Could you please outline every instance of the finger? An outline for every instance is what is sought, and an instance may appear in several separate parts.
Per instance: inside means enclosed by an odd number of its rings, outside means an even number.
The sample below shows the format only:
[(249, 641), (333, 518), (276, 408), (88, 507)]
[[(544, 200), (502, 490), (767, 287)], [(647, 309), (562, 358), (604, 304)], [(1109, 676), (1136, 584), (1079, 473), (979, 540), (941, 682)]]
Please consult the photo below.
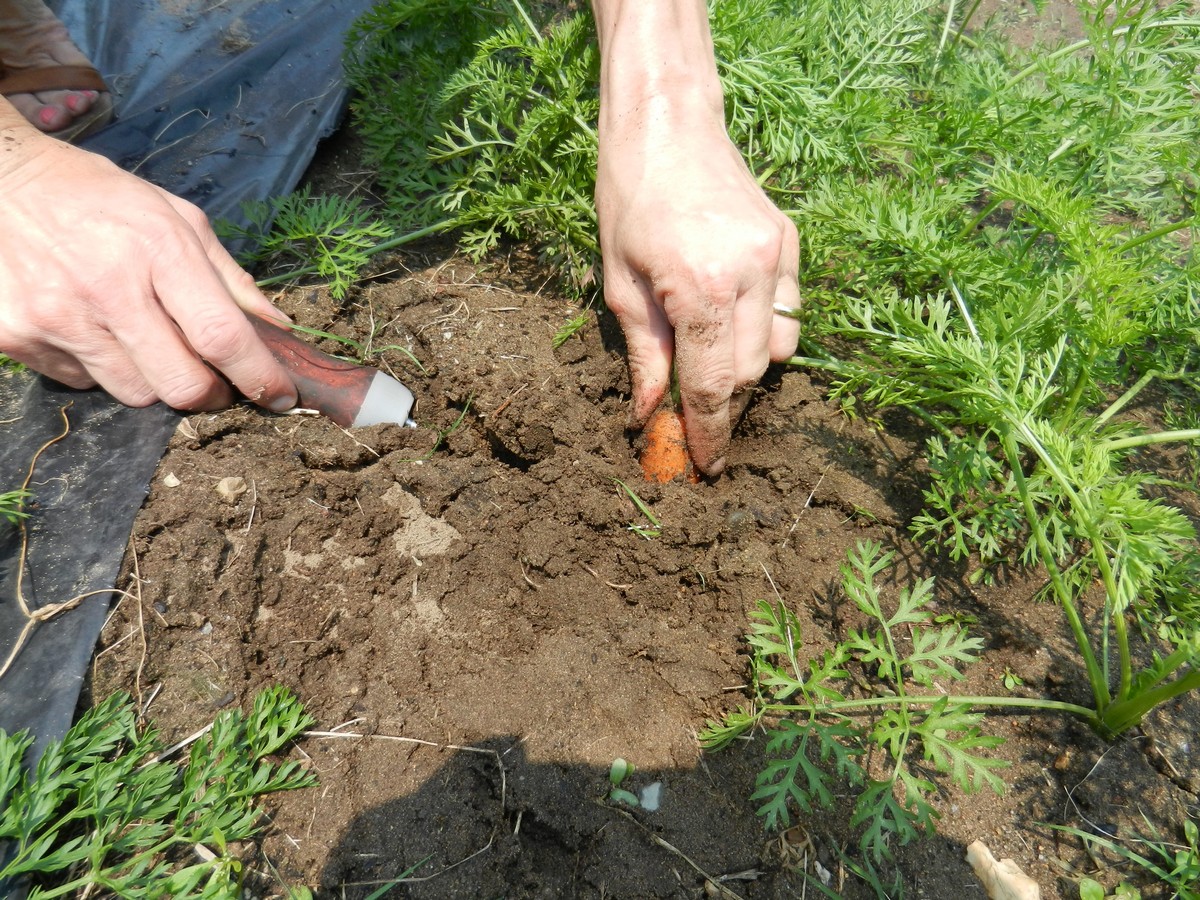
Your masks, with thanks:
[(172, 196), (173, 204), (193, 228), (215, 273), (239, 307), (248, 313), (291, 324), (292, 319), (268, 300), (258, 287), (254, 280), (236, 261), (213, 232), (204, 213), (192, 204)]
[(724, 469), (724, 454), (730, 438), (730, 399), (735, 387), (733, 316), (728, 313), (733, 298), (725, 297), (719, 299), (702, 301), (697, 307), (705, 312), (701, 318), (676, 322), (677, 343), (676, 360), (689, 452), (696, 467), (707, 475), (717, 475)]
[(797, 310), (801, 304), (799, 291), (794, 282), (786, 283), (781, 281), (776, 291), (776, 298), (772, 308), (773, 312), (768, 350), (771, 362), (783, 362), (795, 355), (800, 332), (800, 323), (784, 311)]
[(631, 427), (641, 428), (660, 404), (669, 386), (673, 349), (673, 331), (662, 309), (655, 303), (648, 285), (628, 269), (621, 267), (612, 274), (605, 272), (605, 302), (618, 319), (626, 340), (628, 362), (632, 383)]
[[(87, 389), (99, 386), (120, 403), (133, 407), (144, 407), (158, 401), (160, 397), (144, 376), (124, 345), (106, 331), (95, 331), (87, 343), (70, 352), (42, 344), (9, 355), (55, 381), (75, 389)], [(202, 377), (216, 381), (211, 372), (205, 369)], [(219, 399), (209, 402), (215, 407), (220, 405)]]
[[(794, 225), (790, 227), (790, 237), (783, 245), (781, 254), (778, 279), (773, 300), (773, 313), (777, 310), (797, 310), (802, 305), (798, 284), (799, 254), (798, 236)], [(770, 362), (782, 362), (795, 354), (800, 332), (799, 322), (789, 316), (774, 314), (772, 318), (768, 348)]]
[(174, 323), (156, 303), (138, 304), (140, 315), (123, 316), (112, 323), (113, 344), (81, 356), (81, 361), (92, 375), (121, 402), (134, 406), (147, 405), (157, 399), (176, 409), (191, 411), (215, 410), (227, 407), (233, 399), (229, 386), (205, 364)]
[[(198, 355), (225, 375), (242, 394), (252, 401), (277, 411), (293, 407), (296, 402), (296, 391), (286, 371), (275, 359), (258, 337), (237, 303), (230, 303), (231, 291), (209, 262), (197, 237), (181, 250), (191, 250), (185, 257), (187, 264), (165, 260), (163, 265), (156, 265), (152, 274), (155, 289), (164, 307), (179, 326), (186, 340)], [(245, 286), (237, 287), (241, 300), (252, 300)], [(273, 308), (254, 290), (269, 316)]]
[(74, 357), (56, 348), (43, 345), (33, 346), (27, 344), (16, 349), (0, 348), (0, 351), (13, 360), (63, 385), (76, 389), (88, 389), (96, 386), (98, 382)]
[(739, 298), (733, 310), (733, 346), (734, 390), (744, 389), (758, 383), (769, 364), (768, 347), (773, 325), (774, 312), (772, 305), (775, 288), (774, 280), (764, 279)]
[(754, 393), (752, 388), (745, 388), (734, 392), (730, 399), (729, 407), (731, 431), (745, 413), (749, 405)]
[(680, 396), (684, 414), (688, 451), (696, 468), (706, 475), (713, 476), (720, 474), (726, 465), (724, 457), (731, 436), (730, 392), (687, 391), (681, 387)]

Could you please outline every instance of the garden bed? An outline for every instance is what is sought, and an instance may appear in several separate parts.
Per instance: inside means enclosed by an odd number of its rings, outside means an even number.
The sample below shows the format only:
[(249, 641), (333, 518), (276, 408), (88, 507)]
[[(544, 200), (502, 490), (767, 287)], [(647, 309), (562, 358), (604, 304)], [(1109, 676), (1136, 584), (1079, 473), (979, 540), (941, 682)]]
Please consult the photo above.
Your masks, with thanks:
[[(277, 799), (271, 833), (251, 868), (352, 898), (415, 867), (411, 896), (699, 896), (706, 873), (745, 898), (801, 895), (804, 836), (838, 885), (838, 847), (854, 852), (844, 815), (805, 818), (787, 840), (765, 832), (749, 798), (761, 759), (762, 737), (701, 757), (695, 731), (745, 699), (744, 633), (756, 601), (781, 597), (800, 617), (806, 649), (817, 655), (854, 622), (837, 587), (845, 554), (866, 538), (898, 549), (900, 583), (931, 573), (903, 528), (920, 503), (921, 461), (911, 424), (897, 418), (882, 431), (846, 418), (804, 371), (772, 371), (737, 431), (726, 474), (712, 484), (646, 484), (624, 427), (628, 381), (618, 328), (604, 312), (555, 350), (552, 337), (577, 312), (527, 266), (478, 269), (434, 250), (393, 259), (341, 309), (314, 287), (289, 290), (277, 302), (305, 326), (411, 349), (426, 374), (394, 350), (381, 357), (418, 395), (417, 430), (384, 425), (350, 433), (319, 417), (275, 417), (247, 407), (186, 418), (170, 445), (131, 539), (128, 590), (103, 637), (92, 693), (129, 688), (170, 740), (194, 732), (222, 709), (279, 682), (296, 692), (323, 729), (366, 736), (302, 741), (321, 787)], [(962, 856), (975, 838), (1016, 861), (1054, 898), (1063, 860), (1081, 873), (1096, 869), (1073, 838), (1058, 836), (1042, 823), (1140, 829), (1143, 813), (1168, 830), (1183, 820), (1197, 705), (1192, 699), (1161, 710), (1145, 731), (1110, 747), (1067, 718), (1002, 714), (987, 719), (987, 730), (1005, 737), (1007, 795), (945, 793), (938, 836), (897, 850), (911, 896), (983, 896)], [(1007, 670), (1024, 681), (1018, 691), (1087, 703), (1085, 682), (1058, 610), (1031, 598), (1041, 583), (1015, 575), (990, 588), (968, 586), (955, 570), (937, 571), (939, 610), (974, 615), (987, 649), (962, 691), (996, 694)], [(656, 813), (607, 803), (609, 764), (619, 756), (638, 766), (627, 786), (663, 782), (663, 801)], [(640, 537), (629, 526), (648, 524), (616, 481), (632, 486), (663, 524), (659, 537)], [(215, 489), (226, 477), (243, 478), (247, 491), (230, 501)], [(844, 896), (872, 895), (851, 877)]]
[[(909, 539), (909, 525), (924, 503), (926, 434), (916, 420), (891, 412), (876, 423), (846, 416), (817, 370), (776, 368), (768, 373), (736, 431), (725, 474), (710, 483), (646, 484), (636, 460), (638, 436), (625, 430), (629, 384), (620, 332), (609, 313), (587, 309), (581, 329), (566, 334), (581, 307), (556, 289), (554, 274), (512, 247), (476, 266), (440, 243), (372, 262), (372, 273), (339, 302), (322, 286), (289, 287), (276, 300), (301, 325), (357, 341), (416, 393), (416, 430), (386, 424), (349, 433), (321, 417), (270, 415), (250, 407), (186, 418), (171, 443), (133, 533), (121, 600), (104, 634), (91, 687), (94, 699), (125, 688), (170, 740), (181, 739), (273, 683), (291, 688), (318, 722), (299, 745), (321, 786), (273, 799), (268, 837), (245, 853), (255, 893), (283, 895), (285, 885), (308, 885), (327, 897), (366, 897), (392, 883), (390, 896), (815, 897), (819, 881), (841, 897), (896, 896), (853, 873), (863, 861), (848, 787), (829, 813), (803, 814), (790, 832), (766, 831), (751, 799), (767, 739), (758, 731), (723, 752), (701, 754), (697, 732), (748, 700), (750, 616), (760, 601), (782, 602), (797, 614), (804, 656), (815, 659), (865, 622), (842, 590), (840, 567), (864, 540), (896, 552), (883, 586), (889, 603), (920, 577), (937, 576), (935, 616), (965, 624), (985, 647), (962, 681), (935, 685), (958, 694), (1041, 697), (1084, 705), (1094, 702), (1083, 662), (1060, 608), (1041, 599), (1043, 572), (1003, 567), (992, 584)], [(1081, 877), (1160, 889), (1118, 857), (1086, 852), (1080, 840), (1051, 825), (1131, 840), (1154, 833), (1174, 841), (1198, 804), (1192, 751), (1200, 703), (1191, 695), (1163, 706), (1111, 745), (1066, 715), (993, 710), (982, 729), (1005, 740), (982, 755), (1005, 762), (1006, 792), (968, 794), (939, 779), (937, 835), (899, 847), (881, 877), (902, 879), (905, 897), (983, 898), (964, 851), (976, 839), (1035, 878), (1045, 897), (1077, 897)], [(364, 182), (352, 140), (332, 146), (312, 177), (317, 192), (355, 194)], [(1036, 23), (1015, 3), (1004, 11), (1019, 44), (1041, 30), (1072, 34), (1071, 3), (1053, 3)], [(637, 766), (621, 787), (634, 792), (662, 783), (655, 811), (611, 799), (610, 764), (620, 757)], [(1147, 449), (1138, 464), (1183, 481), (1190, 478), (1183, 450)], [(1121, 413), (1161, 427), (1159, 403), (1146, 392)], [(1200, 519), (1194, 493), (1152, 486), (1192, 520)], [(1101, 619), (1102, 591), (1080, 606), (1089, 625)]]

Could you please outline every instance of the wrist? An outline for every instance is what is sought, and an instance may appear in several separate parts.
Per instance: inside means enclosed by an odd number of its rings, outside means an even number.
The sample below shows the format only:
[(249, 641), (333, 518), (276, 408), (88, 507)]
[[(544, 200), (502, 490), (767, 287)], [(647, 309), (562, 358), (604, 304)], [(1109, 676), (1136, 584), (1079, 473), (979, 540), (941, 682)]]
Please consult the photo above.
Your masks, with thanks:
[(593, 0), (601, 53), (600, 91), (601, 105), (601, 131), (617, 129), (623, 124), (657, 121), (706, 121), (724, 124), (724, 101), (716, 67), (706, 5), (702, 0), (667, 0), (650, 4), (642, 0)]

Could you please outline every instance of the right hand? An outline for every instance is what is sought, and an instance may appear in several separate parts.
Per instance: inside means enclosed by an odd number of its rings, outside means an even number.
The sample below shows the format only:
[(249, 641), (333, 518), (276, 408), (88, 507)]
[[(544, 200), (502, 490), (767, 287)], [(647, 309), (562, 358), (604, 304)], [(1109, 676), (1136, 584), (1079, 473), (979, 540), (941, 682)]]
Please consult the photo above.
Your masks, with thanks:
[(9, 105), (0, 118), (0, 245), (0, 352), (74, 389), (100, 386), (125, 405), (144, 406), (160, 401), (181, 410), (223, 409), (233, 398), (229, 383), (250, 400), (279, 412), (296, 404), (296, 392), (288, 374), (257, 337), (243, 312), (287, 321), (218, 242), (204, 214), (195, 206), (125, 172), (99, 156), (49, 138), (18, 118)]
[(602, 249), (606, 303), (618, 318), (626, 338), (633, 389), (631, 424), (641, 427), (659, 405), (669, 387), (672, 364), (678, 379), (689, 452), (698, 470), (714, 476), (723, 469), (732, 426), (770, 361), (784, 361), (795, 353), (800, 326), (793, 318), (774, 315), (774, 304), (793, 310), (801, 305), (797, 280), (799, 246), (796, 227), (766, 196), (725, 134), (722, 120), (697, 113), (645, 122), (632, 111), (601, 133), (596, 195)]

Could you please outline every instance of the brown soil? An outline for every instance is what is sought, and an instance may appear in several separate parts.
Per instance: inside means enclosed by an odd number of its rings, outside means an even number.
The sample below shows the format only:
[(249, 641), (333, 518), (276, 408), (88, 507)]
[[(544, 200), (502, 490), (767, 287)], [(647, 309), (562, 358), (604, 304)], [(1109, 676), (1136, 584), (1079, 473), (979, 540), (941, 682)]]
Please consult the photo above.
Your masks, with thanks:
[[(922, 484), (919, 437), (900, 419), (881, 431), (845, 417), (806, 372), (772, 371), (737, 431), (726, 474), (711, 484), (645, 484), (624, 425), (628, 382), (619, 333), (609, 315), (590, 313), (584, 329), (553, 350), (553, 334), (578, 311), (567, 301), (508, 272), (484, 271), (435, 255), (405, 257), (340, 309), (316, 288), (293, 289), (278, 302), (303, 325), (411, 349), (426, 374), (393, 349), (377, 359), (416, 390), (418, 430), (385, 424), (349, 433), (319, 416), (273, 417), (248, 407), (186, 419), (171, 444), (134, 531), (130, 573), (141, 603), (123, 602), (105, 633), (93, 691), (131, 688), (169, 738), (188, 735), (224, 707), (278, 682), (294, 690), (325, 732), (336, 728), (365, 738), (306, 738), (299, 747), (320, 777), (320, 788), (273, 800), (273, 826), (255, 866), (339, 896), (358, 897), (416, 867), (408, 895), (697, 897), (709, 876), (743, 897), (801, 896), (805, 887), (789, 843), (764, 831), (749, 799), (765, 742), (761, 734), (725, 753), (700, 755), (695, 734), (705, 721), (745, 702), (747, 615), (762, 598), (783, 598), (800, 616), (806, 648), (817, 655), (848, 627), (838, 588), (838, 567), (858, 541), (877, 540), (898, 551), (900, 583), (928, 573), (929, 561), (905, 537), (905, 524), (918, 509)], [(939, 836), (897, 850), (910, 896), (983, 897), (962, 856), (977, 837), (1036, 877), (1052, 898), (1065, 863), (1091, 871), (1095, 865), (1041, 822), (1140, 828), (1142, 813), (1169, 830), (1195, 801), (1170, 774), (1190, 771), (1186, 742), (1199, 718), (1194, 700), (1159, 716), (1146, 732), (1109, 748), (1071, 720), (1007, 714), (989, 719), (988, 730), (1005, 737), (1007, 796), (944, 791)], [(1083, 675), (1057, 611), (1032, 600), (1038, 581), (1013, 577), (999, 587), (977, 591), (944, 566), (939, 574), (939, 605), (974, 615), (988, 648), (964, 690), (996, 694), (1006, 667), (1024, 679), (1024, 692), (1086, 702)], [(801, 817), (802, 826), (845, 897), (871, 895), (839, 865), (836, 850), (853, 842), (843, 813)], [(636, 764), (632, 788), (663, 782), (663, 805), (654, 813), (604, 803), (609, 765), (618, 756)], [(644, 538), (629, 528), (646, 522), (617, 482), (633, 487), (663, 524), (660, 537)], [(244, 478), (246, 493), (227, 500), (215, 488), (226, 477)]]
[[(845, 794), (834, 811), (801, 816), (798, 832), (767, 833), (749, 798), (764, 758), (762, 733), (722, 753), (700, 754), (696, 734), (706, 721), (747, 702), (745, 631), (758, 600), (783, 599), (800, 618), (806, 651), (816, 656), (854, 625), (839, 589), (839, 567), (858, 542), (873, 539), (898, 552), (892, 589), (936, 573), (940, 611), (973, 615), (987, 650), (956, 691), (1000, 695), (1006, 670), (1022, 678), (1021, 693), (1087, 703), (1086, 679), (1058, 609), (1035, 601), (1039, 578), (1015, 572), (984, 588), (910, 543), (905, 527), (922, 503), (922, 436), (911, 422), (890, 417), (879, 428), (845, 417), (813, 374), (771, 371), (737, 430), (725, 475), (711, 483), (644, 483), (625, 422), (629, 386), (620, 333), (608, 313), (588, 312), (586, 326), (555, 350), (551, 339), (578, 311), (534, 268), (497, 263), (480, 270), (434, 248), (392, 259), (341, 305), (316, 288), (291, 289), (277, 300), (300, 324), (413, 352), (423, 371), (393, 348), (371, 360), (410, 385), (418, 398), (416, 430), (386, 424), (350, 433), (317, 416), (277, 417), (247, 407), (187, 418), (173, 439), (134, 531), (125, 585), (141, 601), (122, 600), (103, 636), (92, 691), (130, 690), (170, 740), (192, 734), (228, 704), (247, 706), (257, 690), (281, 682), (297, 694), (329, 737), (307, 736), (297, 748), (321, 779), (319, 788), (272, 798), (270, 835), (246, 853), (258, 893), (279, 895), (282, 883), (310, 885), (323, 897), (366, 897), (379, 885), (409, 875), (387, 897), (803, 897), (820, 893), (804, 876), (825, 867), (833, 891), (848, 898), (876, 896), (839, 858), (859, 859)], [(1139, 878), (1112, 857), (1091, 857), (1046, 823), (1145, 834), (1145, 816), (1171, 838), (1198, 801), (1189, 747), (1200, 721), (1200, 703), (1193, 697), (1158, 711), (1142, 730), (1110, 746), (1069, 718), (1005, 713), (988, 718), (986, 731), (1002, 736), (1008, 793), (965, 795), (943, 780), (938, 835), (895, 850), (907, 897), (985, 897), (963, 855), (976, 838), (1038, 880), (1045, 897), (1077, 897), (1072, 877)], [(637, 765), (627, 787), (664, 786), (655, 813), (607, 802), (609, 765), (619, 756)], [(662, 523), (658, 537), (640, 536), (630, 526), (649, 524), (618, 483), (632, 487)], [(355, 165), (335, 155), (325, 159), (326, 190)], [(215, 488), (227, 477), (244, 478), (245, 493), (226, 499)]]

